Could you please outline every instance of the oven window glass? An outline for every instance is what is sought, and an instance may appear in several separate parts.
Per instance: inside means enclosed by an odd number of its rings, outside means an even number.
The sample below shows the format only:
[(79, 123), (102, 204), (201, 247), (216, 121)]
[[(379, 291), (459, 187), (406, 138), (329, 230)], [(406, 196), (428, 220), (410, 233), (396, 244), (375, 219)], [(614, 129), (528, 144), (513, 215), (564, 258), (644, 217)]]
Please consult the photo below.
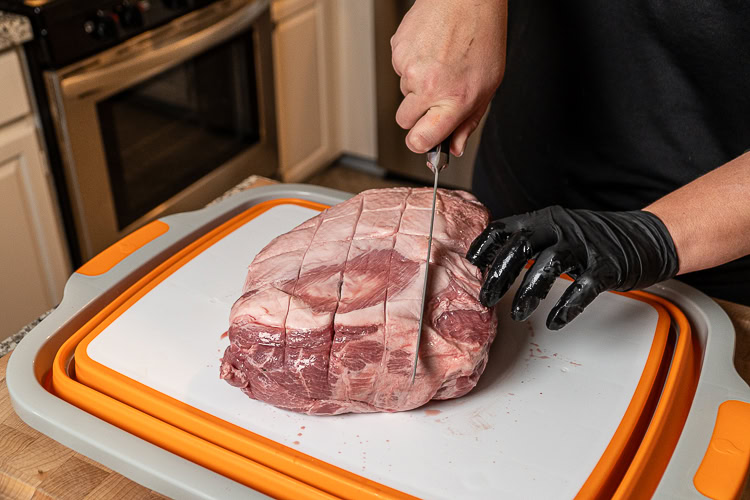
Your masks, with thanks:
[(117, 215), (119, 230), (124, 228), (160, 204), (212, 171), (222, 166), (236, 155), (259, 141), (259, 122), (252, 31), (248, 32), (101, 102), (97, 106)]

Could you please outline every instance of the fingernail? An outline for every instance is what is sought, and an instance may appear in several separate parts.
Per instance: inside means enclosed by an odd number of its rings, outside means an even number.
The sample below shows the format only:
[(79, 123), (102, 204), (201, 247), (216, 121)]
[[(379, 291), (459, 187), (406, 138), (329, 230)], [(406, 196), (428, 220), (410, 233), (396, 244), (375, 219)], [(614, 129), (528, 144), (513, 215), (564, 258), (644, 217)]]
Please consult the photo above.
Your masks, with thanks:
[(548, 329), (553, 331), (557, 331), (563, 328), (566, 324), (565, 322), (555, 319), (550, 322), (549, 320), (546, 325)]
[(524, 316), (523, 312), (520, 308), (516, 307), (513, 307), (511, 311), (511, 319), (518, 322), (522, 321), (526, 318), (522, 317)]
[(409, 135), (407, 138), (407, 145), (413, 152), (418, 153), (422, 153), (428, 150), (423, 148), (423, 141), (419, 138), (413, 135)]
[(529, 297), (520, 302), (514, 306), (511, 312), (511, 316), (513, 320), (518, 321), (525, 321), (538, 306), (540, 302), (540, 299), (535, 297)]
[(459, 154), (456, 156), (459, 157), (463, 156), (464, 153), (466, 148), (467, 142), (468, 141), (464, 138), (458, 145)]
[(560, 330), (578, 317), (583, 310), (584, 309), (576, 305), (568, 305), (570, 306), (565, 306), (558, 310), (553, 309), (547, 319), (547, 328), (551, 330)]
[(514, 303), (511, 309), (511, 318), (515, 321), (522, 321), (523, 319), (525, 308), (525, 302), (519, 302), (518, 304)]

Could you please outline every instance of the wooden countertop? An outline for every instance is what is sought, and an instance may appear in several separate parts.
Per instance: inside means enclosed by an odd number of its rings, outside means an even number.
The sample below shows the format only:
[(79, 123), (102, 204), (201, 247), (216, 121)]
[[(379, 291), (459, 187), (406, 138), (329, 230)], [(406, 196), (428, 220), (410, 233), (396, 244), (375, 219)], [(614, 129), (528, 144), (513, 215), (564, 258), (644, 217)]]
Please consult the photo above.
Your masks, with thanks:
[[(61, 499), (161, 499), (165, 497), (136, 483), (92, 460), (71, 450), (26, 425), (13, 411), (5, 381), (6, 368), (10, 355), (0, 358), (0, 498), (27, 499), (36, 498)], [(737, 334), (734, 366), (746, 382), (750, 385), (750, 307), (717, 300), (720, 306), (726, 311), (733, 323)], [(265, 178), (242, 186), (246, 188), (273, 183)]]
[(124, 499), (164, 499), (165, 497), (138, 484), (84, 456), (77, 453), (26, 425), (13, 411), (5, 381), (6, 369), (10, 354), (0, 358), (0, 498), (25, 499), (40, 498), (60, 500), (75, 499), (117, 500)]

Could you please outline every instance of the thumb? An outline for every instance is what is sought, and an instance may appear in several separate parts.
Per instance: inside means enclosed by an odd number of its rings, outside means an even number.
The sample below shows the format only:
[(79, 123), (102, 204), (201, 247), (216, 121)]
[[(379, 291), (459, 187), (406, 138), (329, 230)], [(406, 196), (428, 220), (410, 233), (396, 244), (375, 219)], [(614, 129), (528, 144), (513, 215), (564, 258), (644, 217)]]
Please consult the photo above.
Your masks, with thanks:
[(406, 144), (409, 149), (416, 153), (424, 153), (428, 151), (451, 134), (462, 121), (463, 117), (460, 114), (446, 106), (434, 106), (429, 109), (417, 122), (411, 129), (407, 135), (406, 140)]

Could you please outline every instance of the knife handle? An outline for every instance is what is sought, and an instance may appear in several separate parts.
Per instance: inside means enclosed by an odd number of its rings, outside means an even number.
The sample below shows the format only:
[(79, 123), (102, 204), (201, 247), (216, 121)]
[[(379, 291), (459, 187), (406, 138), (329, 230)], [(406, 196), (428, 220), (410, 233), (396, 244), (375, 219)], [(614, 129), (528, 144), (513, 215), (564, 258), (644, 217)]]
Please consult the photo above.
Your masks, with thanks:
[(432, 148), (427, 154), (428, 162), (428, 166), (437, 167), (438, 171), (439, 171), (448, 166), (450, 155), (450, 147), (452, 136), (451, 134), (439, 144)]
[(452, 138), (452, 134), (451, 133), (448, 137), (443, 140), (440, 144), (435, 146), (432, 151), (438, 152), (445, 153), (449, 156), (450, 154), (450, 146)]

